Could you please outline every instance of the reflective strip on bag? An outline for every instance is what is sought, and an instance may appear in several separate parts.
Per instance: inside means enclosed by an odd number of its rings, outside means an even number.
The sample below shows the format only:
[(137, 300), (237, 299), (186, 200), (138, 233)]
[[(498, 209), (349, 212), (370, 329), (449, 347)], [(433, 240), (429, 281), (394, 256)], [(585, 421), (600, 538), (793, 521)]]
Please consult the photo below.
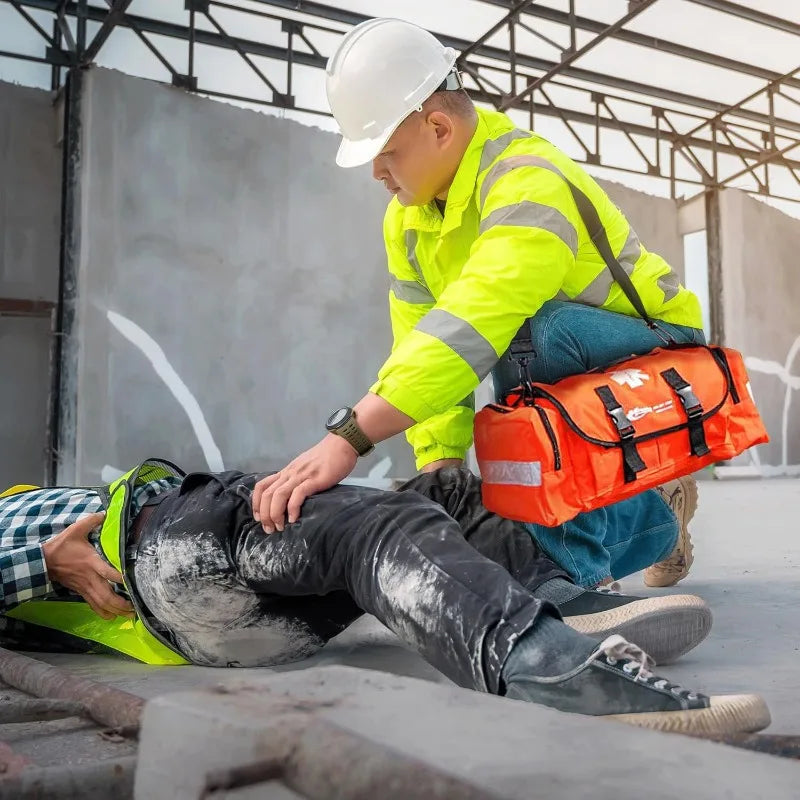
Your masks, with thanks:
[(508, 461), (486, 461), (481, 464), (481, 476), (485, 482), (500, 485), (516, 485), (530, 487), (538, 487), (542, 485), (541, 462), (537, 461), (528, 462)]

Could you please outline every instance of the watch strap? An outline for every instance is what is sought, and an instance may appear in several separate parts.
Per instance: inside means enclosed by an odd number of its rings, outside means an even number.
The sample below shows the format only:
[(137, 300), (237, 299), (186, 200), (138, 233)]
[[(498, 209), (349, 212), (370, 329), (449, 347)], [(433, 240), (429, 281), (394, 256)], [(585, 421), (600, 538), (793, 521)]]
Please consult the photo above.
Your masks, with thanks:
[(374, 449), (374, 445), (358, 425), (354, 412), (346, 422), (333, 432), (343, 438), (355, 449), (359, 456), (365, 456)]

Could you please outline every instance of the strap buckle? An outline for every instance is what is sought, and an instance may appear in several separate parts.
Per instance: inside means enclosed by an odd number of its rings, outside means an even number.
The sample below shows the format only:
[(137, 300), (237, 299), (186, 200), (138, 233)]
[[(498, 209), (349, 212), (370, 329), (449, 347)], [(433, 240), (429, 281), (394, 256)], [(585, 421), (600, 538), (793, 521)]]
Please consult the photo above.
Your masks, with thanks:
[(635, 428), (620, 405), (615, 408), (611, 409), (607, 409), (607, 412), (614, 422), (621, 439), (631, 439), (635, 434)]
[(533, 400), (534, 395), (534, 391), (530, 375), (528, 368), (529, 360), (525, 355), (518, 358), (513, 358), (517, 366), (519, 383), (523, 390), (523, 401), (528, 400)]
[(701, 403), (694, 393), (690, 384), (689, 384), (675, 390), (680, 400), (689, 419), (694, 419), (703, 415), (703, 409)]
[(693, 390), (691, 384), (680, 375), (674, 367), (661, 372), (662, 377), (677, 395), (687, 417), (690, 447), (692, 455), (700, 457), (710, 454), (710, 449), (707, 445), (703, 422), (703, 407)]

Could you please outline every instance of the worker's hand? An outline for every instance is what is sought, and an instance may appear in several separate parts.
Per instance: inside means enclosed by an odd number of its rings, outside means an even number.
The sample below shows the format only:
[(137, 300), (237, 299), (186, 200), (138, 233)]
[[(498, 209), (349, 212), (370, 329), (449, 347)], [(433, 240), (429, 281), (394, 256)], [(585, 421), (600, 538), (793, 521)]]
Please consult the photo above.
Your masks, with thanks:
[(429, 463), (421, 468), (421, 473), (428, 473), (433, 472), (439, 469), (450, 467), (457, 467), (459, 468), (464, 466), (464, 462), (462, 459), (453, 458), (449, 459), (442, 459)]
[(339, 436), (330, 434), (318, 444), (298, 457), (282, 470), (259, 481), (254, 488), (252, 503), (254, 518), (262, 523), (265, 532), (283, 531), (287, 514), (289, 524), (296, 522), (300, 515), (301, 506), (306, 498), (313, 494), (324, 491), (334, 486), (349, 475), (355, 467), (358, 456), (354, 448)]
[(104, 619), (109, 620), (121, 615), (133, 617), (133, 608), (129, 603), (114, 593), (108, 582), (123, 583), (122, 575), (102, 558), (88, 540), (89, 534), (103, 522), (105, 514), (101, 512), (85, 516), (59, 534), (46, 541), (42, 546), (49, 579), (76, 592), (88, 603), (92, 610)]

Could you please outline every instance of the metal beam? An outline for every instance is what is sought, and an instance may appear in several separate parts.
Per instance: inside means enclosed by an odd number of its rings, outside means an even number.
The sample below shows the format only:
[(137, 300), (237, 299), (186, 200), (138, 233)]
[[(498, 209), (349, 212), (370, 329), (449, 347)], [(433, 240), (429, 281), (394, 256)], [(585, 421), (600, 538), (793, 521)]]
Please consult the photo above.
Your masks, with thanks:
[(21, 6), (16, 0), (9, 0), (10, 4), (17, 12), (36, 32), (40, 34), (50, 46), (55, 46), (52, 38)]
[[(608, 129), (623, 133), (637, 152), (642, 173), (695, 184), (695, 177), (677, 178), (673, 168), (664, 163), (662, 146), (671, 148), (671, 164), (676, 153), (686, 158), (702, 184), (717, 186), (729, 181), (707, 171), (696, 153), (702, 151), (739, 157), (751, 175), (756, 167), (769, 162), (789, 170), (799, 184), (800, 162), (788, 160), (784, 155), (799, 145), (788, 132), (800, 132), (800, 121), (774, 118), (774, 106), (767, 115), (744, 107), (746, 100), (732, 106), (703, 98), (579, 68), (572, 63), (603, 40), (613, 37), (657, 50), (659, 41), (625, 29), (624, 25), (657, 0), (632, 0), (627, 14), (611, 26), (575, 15), (572, 3), (570, 14), (532, 4), (531, 0), (481, 0), (507, 10), (503, 18), (474, 43), (434, 32), (444, 44), (461, 51), (462, 66), (479, 84), (479, 91), (470, 92), (476, 100), (560, 119), (584, 147), (587, 162), (618, 169), (627, 167), (601, 163), (600, 131)], [(195, 43), (233, 51), (248, 62), (250, 54), (288, 63), (287, 87), (295, 64), (324, 69), (327, 59), (307, 38), (314, 32), (345, 33), (319, 24), (326, 19), (344, 27), (369, 19), (363, 14), (305, 0), (251, 0), (250, 8), (240, 8), (230, 3), (219, 3), (220, 7), (280, 22), (289, 37), (286, 47), (230, 36), (218, 26), (213, 30), (127, 14), (131, 0), (104, 0), (110, 9), (82, 0), (13, 0), (14, 4), (48, 11), (62, 18), (64, 14), (99, 23), (100, 29), (80, 61), (89, 64), (117, 25), (132, 29), (164, 64), (159, 48), (142, 34), (187, 41), (191, 50)], [(486, 40), (506, 25), (513, 30), (523, 16), (543, 16), (569, 26), (572, 37), (579, 25), (594, 28), (595, 38), (581, 49), (568, 49), (559, 63), (487, 45)], [(567, 109), (560, 100), (554, 102), (540, 87), (561, 72), (570, 79), (552, 82), (583, 96)], [(655, 116), (654, 124), (626, 122), (625, 102), (645, 108)], [(760, 68), (708, 54), (699, 61), (725, 61), (716, 66), (760, 72)], [(683, 134), (669, 117), (674, 113), (696, 118), (696, 127)], [(800, 76), (789, 74), (782, 76), (767, 71), (771, 77), (767, 88), (800, 83)], [(512, 77), (511, 96), (489, 79), (493, 70)], [(274, 95), (272, 101), (242, 97), (237, 99), (286, 107), (288, 99), (268, 83)], [(695, 135), (712, 122), (725, 123), (724, 137)], [(594, 143), (587, 145), (573, 123), (584, 125), (594, 134)], [(293, 48), (292, 31), (307, 43), (311, 52)], [(660, 108), (641, 97), (665, 99), (678, 108)], [(691, 57), (699, 52), (667, 42), (668, 47), (682, 50), (674, 54)], [(599, 87), (616, 87), (633, 96), (613, 96)], [(529, 85), (522, 93), (516, 93), (514, 78), (518, 75)], [(754, 137), (756, 133), (772, 142), (768, 149), (760, 148)], [(694, 107), (716, 113), (711, 119), (691, 111)], [(268, 6), (286, 10), (289, 14), (269, 13)], [(194, 83), (180, 83), (191, 90), (205, 91)], [(622, 104), (612, 110), (609, 99)], [(753, 120), (759, 127), (749, 126), (744, 120)], [(728, 134), (742, 140), (742, 148)], [(325, 113), (309, 108), (302, 108), (310, 113)], [(758, 190), (769, 191), (765, 183)], [(774, 143), (780, 138), (781, 150)], [(549, 43), (558, 50), (558, 42)]]
[[(713, 125), (719, 122), (727, 115), (740, 111), (744, 105), (762, 94), (782, 85), (784, 81), (795, 76), (800, 71), (800, 67), (797, 67), (785, 74), (771, 81), (765, 86), (753, 92), (743, 99), (734, 104), (730, 105), (721, 111), (712, 118), (694, 128), (688, 132), (689, 135), (693, 134), (700, 130), (707, 125)], [(772, 132), (772, 126), (770, 126), (770, 132)]]
[[(237, 37), (226, 37), (214, 32), (196, 28), (194, 32), (195, 42), (223, 49), (236, 51), (238, 45), (247, 53), (280, 60), (283, 48)], [(130, 28), (137, 28), (143, 32), (188, 41), (192, 33), (187, 26), (129, 14), (125, 14), (119, 25)], [(294, 60), (307, 66), (324, 68), (327, 61), (325, 57), (294, 51)], [(56, 4), (55, 0), (20, 0), (22, 5), (51, 11)], [(106, 11), (96, 6), (88, 6), (87, 11), (87, 20), (101, 22), (106, 18)], [(66, 14), (75, 15), (77, 3), (69, 2), (66, 8)]]
[[(725, 109), (727, 104), (688, 94), (575, 67), (569, 67), (561, 72), (564, 76), (594, 84), (613, 88), (690, 107), (704, 109), (717, 113)], [(258, 3), (340, 22), (350, 25), (355, 25), (371, 17), (335, 8), (320, 3), (303, 0), (253, 0)], [(516, 57), (518, 67), (537, 71), (546, 72), (557, 66), (555, 62), (518, 53)], [(475, 50), (474, 55), (507, 64), (511, 63), (508, 48), (493, 47), (485, 44)], [(448, 35), (434, 32), (435, 36), (444, 44), (460, 51), (470, 48), (471, 42)], [(742, 109), (738, 116), (768, 126), (770, 119), (768, 115)], [(800, 133), (800, 122), (789, 120), (776, 120), (777, 125)]]
[(84, 73), (82, 69), (69, 69), (62, 100), (63, 110), (61, 209), (59, 255), (59, 282), (56, 330), (52, 359), (49, 425), (51, 458), (48, 467), (48, 479), (55, 482), (62, 473), (62, 467), (73, 468), (76, 453), (77, 393), (74, 376), (77, 375), (78, 347), (76, 332), (78, 285), (78, 255), (80, 251), (80, 191), (82, 136), (81, 104)]
[(107, 15), (85, 52), (81, 56), (81, 60), (83, 64), (88, 64), (95, 60), (100, 50), (116, 26), (120, 23), (132, 0), (114, 0), (111, 5)]
[[(246, 52), (276, 60), (287, 61), (289, 56), (287, 48), (233, 37), (226, 38), (208, 30), (196, 29), (195, 40), (199, 43), (234, 50), (240, 47)], [(171, 38), (188, 39), (190, 31), (181, 25), (142, 18), (126, 14), (121, 24), (126, 24), (126, 20), (146, 32)], [(599, 120), (602, 128), (623, 131), (655, 139), (655, 130), (644, 125), (621, 122), (600, 116)], [(736, 156), (737, 150), (727, 145), (696, 137), (690, 137), (685, 140), (687, 145), (701, 149), (712, 150)], [(307, 66), (324, 69), (327, 60), (323, 55), (293, 51), (292, 56), (293, 61)], [(568, 109), (560, 109), (569, 121), (594, 126), (598, 120), (597, 115)], [(501, 96), (482, 91), (473, 91), (472, 94), (478, 101), (495, 104)], [(353, 13), (332, 8), (335, 17), (343, 17), (347, 23), (352, 22)], [(538, 113), (555, 117), (560, 116), (546, 106), (537, 106)], [(263, 4), (294, 5), (296, 0), (276, 1), (260, 0)], [(98, 8), (88, 7), (89, 19), (96, 20)], [(521, 110), (528, 110), (528, 101), (519, 101), (514, 105)], [(27, 2), (37, 2), (41, 5), (55, 5), (51, 0), (27, 0)], [(298, 3), (306, 13), (312, 13), (309, 2)], [(762, 153), (739, 150), (754, 158)], [(788, 162), (795, 168), (800, 169), (800, 162)], [(465, 50), (469, 45), (456, 39), (456, 44), (463, 44)], [(320, 4), (314, 3), (314, 12)]]
[(690, 2), (702, 6), (733, 16), (763, 25), (770, 28), (783, 31), (800, 36), (800, 24), (795, 22), (725, 0), (687, 0)]
[[(755, 159), (763, 156), (763, 150), (750, 150), (707, 139), (679, 136), (662, 130), (657, 138), (655, 127), (606, 117), (599, 117), (594, 113), (559, 107), (556, 111), (553, 107), (537, 103), (534, 108), (537, 115), (557, 118), (564, 118), (568, 121), (593, 127), (599, 125), (603, 129), (624, 132), (652, 139), (658, 139), (670, 143), (678, 139), (687, 146), (733, 156), (743, 154), (747, 157)], [(502, 100), (502, 96), (479, 89), (470, 88), (468, 91), (473, 100), (495, 106)], [(514, 109), (527, 112), (530, 110), (529, 102), (525, 100), (516, 102)], [(787, 159), (781, 163), (790, 168), (800, 170), (800, 161), (792, 161)]]
[[(562, 74), (571, 78), (693, 108), (704, 109), (716, 113), (727, 108), (724, 103), (627, 79), (570, 66), (563, 70)], [(369, 18), (368, 16), (304, 0), (252, 0), (261, 4), (351, 25), (355, 25)], [(189, 41), (191, 30), (186, 26), (126, 14), (121, 24), (135, 23), (142, 31)], [(557, 62), (517, 53), (516, 60), (518, 67), (536, 71), (546, 72), (558, 66)], [(509, 50), (483, 44), (473, 55), (506, 64), (510, 63)], [(232, 44), (213, 32), (195, 29), (195, 41), (225, 49), (236, 49)], [(235, 42), (247, 52), (272, 58), (276, 48), (259, 42), (235, 38)], [(472, 42), (444, 34), (434, 33), (442, 43), (460, 51), (468, 48)], [(737, 116), (764, 125), (770, 125), (770, 116), (757, 112), (744, 109), (737, 112)], [(297, 62), (310, 66), (318, 66), (321, 59), (323, 67), (327, 59), (295, 50), (294, 57)], [(21, 5), (53, 11), (57, 4), (56, 0), (19, 0)], [(87, 19), (101, 22), (105, 19), (106, 11), (94, 6), (88, 6)], [(774, 124), (784, 129), (800, 132), (800, 122), (777, 118)], [(77, 4), (71, 1), (67, 6), (67, 14), (76, 14)]]
[(711, 343), (724, 346), (726, 342), (724, 308), (724, 281), (722, 271), (723, 254), (722, 249), (722, 231), (720, 201), (720, 190), (712, 189), (705, 193), (705, 211), (707, 242), (707, 264)]
[(608, 38), (616, 31), (620, 30), (629, 22), (653, 5), (658, 0), (634, 0), (629, 3), (629, 11), (619, 20), (606, 28), (593, 39), (582, 47), (572, 52), (551, 68), (543, 75), (532, 82), (521, 92), (503, 103), (500, 108), (504, 110), (510, 107), (515, 102), (524, 98), (543, 85), (557, 74), (562, 73), (573, 63)]
[[(655, 50), (679, 57), (765, 80), (772, 80), (778, 77), (779, 73), (765, 68), (667, 40), (630, 30), (623, 29), (610, 34), (613, 39), (651, 50)], [(606, 23), (577, 15), (573, 17), (568, 13), (552, 8), (540, 5), (536, 5), (525, 10), (523, 15), (571, 27), (572, 23), (577, 29), (597, 34), (607, 27)], [(512, 5), (512, 0), (478, 0), (486, 4), (509, 10)], [(785, 84), (800, 88), (800, 80), (795, 80)]]
[[(534, 0), (523, 0), (514, 4), (506, 15), (468, 47), (459, 54), (459, 61), (462, 62), (471, 55), (474, 51), (495, 34), (517, 19), (520, 13), (530, 6)], [(514, 53), (515, 48), (511, 46), (510, 51)]]

